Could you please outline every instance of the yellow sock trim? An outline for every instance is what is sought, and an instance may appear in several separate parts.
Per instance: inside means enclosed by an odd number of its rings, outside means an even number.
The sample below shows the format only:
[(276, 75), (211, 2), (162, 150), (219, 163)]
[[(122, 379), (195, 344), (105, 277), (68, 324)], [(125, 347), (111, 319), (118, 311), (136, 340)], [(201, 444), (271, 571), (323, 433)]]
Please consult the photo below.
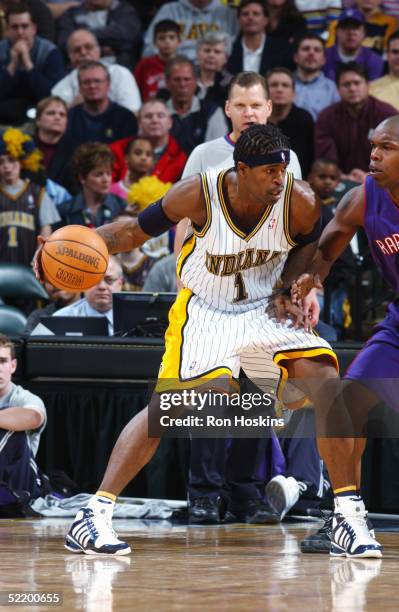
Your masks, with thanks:
[(95, 495), (105, 497), (112, 500), (114, 502), (116, 501), (117, 497), (116, 495), (103, 491), (99, 490), (101, 491), (97, 491)]
[(356, 491), (357, 489), (356, 485), (350, 485), (348, 486), (332, 490), (335, 495), (341, 493), (349, 491)]

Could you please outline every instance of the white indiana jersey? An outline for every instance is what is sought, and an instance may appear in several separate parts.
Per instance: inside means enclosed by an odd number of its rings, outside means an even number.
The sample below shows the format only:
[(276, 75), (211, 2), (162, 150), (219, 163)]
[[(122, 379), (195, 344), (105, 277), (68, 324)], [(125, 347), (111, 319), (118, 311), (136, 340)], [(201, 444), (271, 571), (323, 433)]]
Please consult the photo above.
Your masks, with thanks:
[(190, 226), (177, 263), (177, 272), (184, 286), (213, 307), (225, 311), (244, 312), (256, 307), (267, 299), (278, 285), (288, 254), (295, 244), (289, 233), (289, 216), (290, 202), (293, 183), (293, 175), (287, 171), (284, 189), (277, 203), (268, 207), (254, 229), (248, 235), (235, 225), (229, 214), (222, 187), (227, 170), (209, 169), (201, 175), (207, 210), (207, 220), (201, 232)]

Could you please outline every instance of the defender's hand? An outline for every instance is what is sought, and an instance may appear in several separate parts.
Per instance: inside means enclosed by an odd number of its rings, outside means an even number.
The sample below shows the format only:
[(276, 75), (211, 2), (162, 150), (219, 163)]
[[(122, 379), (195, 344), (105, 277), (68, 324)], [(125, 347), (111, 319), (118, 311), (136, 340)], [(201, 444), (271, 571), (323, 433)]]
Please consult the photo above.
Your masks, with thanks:
[(316, 326), (319, 320), (320, 310), (320, 305), (317, 296), (316, 290), (312, 289), (308, 294), (302, 301), (302, 309), (304, 313), (305, 322), (304, 325), (305, 330), (311, 332), (312, 328)]
[(294, 304), (299, 305), (312, 289), (322, 289), (322, 284), (318, 275), (316, 274), (302, 274), (297, 280), (292, 283), (291, 288), (291, 298)]

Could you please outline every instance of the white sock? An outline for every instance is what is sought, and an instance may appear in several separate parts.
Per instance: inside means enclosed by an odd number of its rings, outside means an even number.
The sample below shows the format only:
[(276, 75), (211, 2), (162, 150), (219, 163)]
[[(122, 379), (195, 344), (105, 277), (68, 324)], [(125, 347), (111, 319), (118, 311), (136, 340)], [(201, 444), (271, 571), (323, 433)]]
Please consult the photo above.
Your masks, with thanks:
[(103, 514), (107, 519), (112, 519), (113, 512), (115, 504), (115, 502), (109, 498), (104, 496), (98, 495), (97, 494), (92, 496), (87, 505), (87, 507), (93, 510), (94, 514)]
[(362, 498), (354, 492), (353, 496), (336, 496), (334, 499), (335, 511), (344, 515), (364, 515), (366, 510)]

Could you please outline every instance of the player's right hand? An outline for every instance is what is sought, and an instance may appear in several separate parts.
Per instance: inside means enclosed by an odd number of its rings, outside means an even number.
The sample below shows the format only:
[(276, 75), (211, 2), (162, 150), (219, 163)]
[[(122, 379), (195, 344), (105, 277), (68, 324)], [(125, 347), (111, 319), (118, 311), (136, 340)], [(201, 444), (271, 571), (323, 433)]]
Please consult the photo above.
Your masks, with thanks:
[(297, 280), (292, 283), (291, 288), (291, 299), (294, 304), (299, 305), (312, 289), (322, 289), (323, 287), (318, 274), (311, 274), (305, 273), (300, 276)]
[(275, 296), (269, 300), (266, 311), (269, 317), (274, 319), (280, 323), (284, 323), (290, 320), (296, 329), (304, 327), (307, 332), (306, 326), (308, 323), (306, 320), (303, 309), (299, 306), (294, 304), (289, 296), (281, 294)]
[(42, 252), (44, 244), (46, 241), (46, 239), (39, 235), (37, 239), (38, 246), (35, 252), (32, 262), (33, 271), (37, 279), (40, 283), (44, 284), (45, 279), (41, 261)]

